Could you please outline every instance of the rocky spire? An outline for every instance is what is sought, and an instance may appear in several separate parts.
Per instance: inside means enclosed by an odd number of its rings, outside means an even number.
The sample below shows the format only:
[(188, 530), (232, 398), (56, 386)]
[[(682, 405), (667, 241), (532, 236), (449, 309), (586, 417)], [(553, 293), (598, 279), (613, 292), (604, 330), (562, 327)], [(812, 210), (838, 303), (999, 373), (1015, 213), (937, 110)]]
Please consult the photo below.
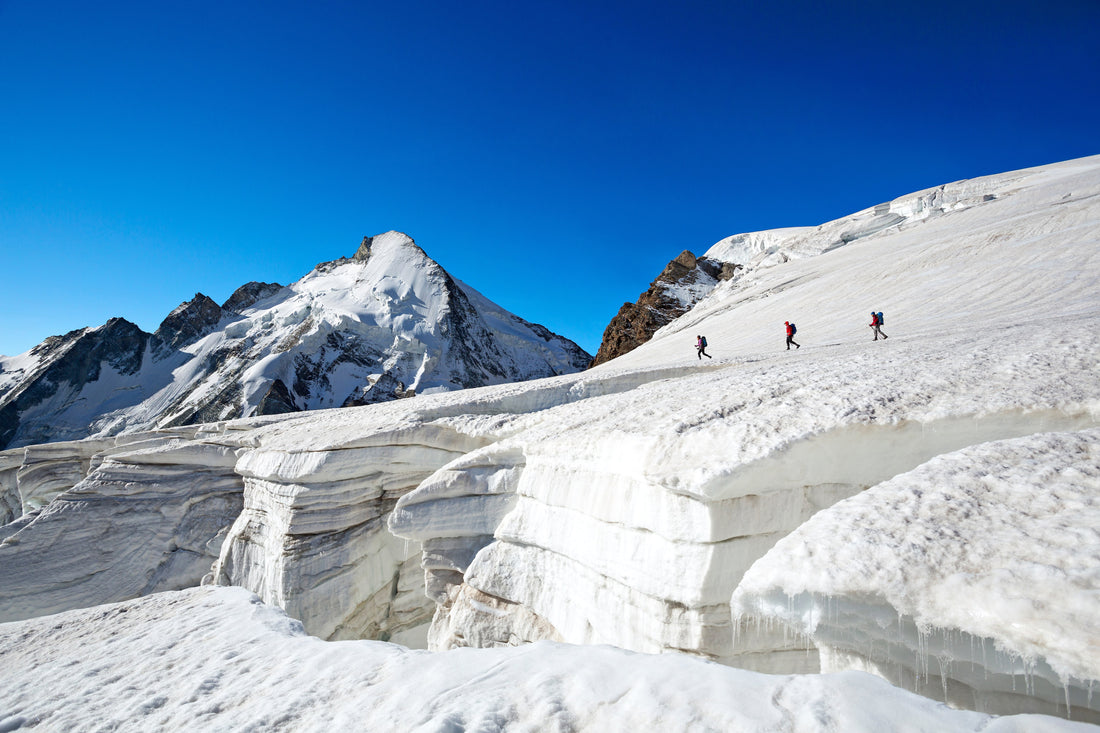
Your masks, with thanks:
[(368, 260), (370, 256), (372, 243), (374, 238), (369, 236), (364, 236), (364, 237), (352, 260), (364, 262)]
[(253, 281), (239, 287), (221, 306), (222, 310), (231, 313), (240, 313), (260, 300), (268, 297), (284, 287), (277, 283), (266, 283)]

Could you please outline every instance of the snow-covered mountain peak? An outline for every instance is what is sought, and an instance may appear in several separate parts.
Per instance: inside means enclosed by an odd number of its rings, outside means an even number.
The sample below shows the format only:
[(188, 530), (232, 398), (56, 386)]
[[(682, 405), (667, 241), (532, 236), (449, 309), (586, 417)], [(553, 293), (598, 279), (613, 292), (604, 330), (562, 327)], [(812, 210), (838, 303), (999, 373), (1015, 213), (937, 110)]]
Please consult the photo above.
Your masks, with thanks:
[[(443, 391), (575, 372), (585, 367), (591, 357), (574, 344), (501, 309), (452, 277), (407, 235), (392, 231), (364, 239), (354, 256), (322, 263), (291, 286), (253, 282), (241, 287), (221, 307), (201, 292), (172, 311), (152, 335), (141, 333), (121, 341), (125, 354), (110, 348), (111, 381), (99, 380), (99, 360), (90, 367), (82, 360), (36, 391), (28, 388), (45, 370), (23, 368), (24, 357), (0, 361), (0, 403), (6, 427), (0, 446), (22, 444), (21, 434), (34, 434), (33, 443), (265, 414), (381, 402), (428, 391)], [(59, 360), (69, 351), (68, 339), (32, 361), (38, 364)], [(92, 369), (97, 378), (83, 378), (69, 372)]]

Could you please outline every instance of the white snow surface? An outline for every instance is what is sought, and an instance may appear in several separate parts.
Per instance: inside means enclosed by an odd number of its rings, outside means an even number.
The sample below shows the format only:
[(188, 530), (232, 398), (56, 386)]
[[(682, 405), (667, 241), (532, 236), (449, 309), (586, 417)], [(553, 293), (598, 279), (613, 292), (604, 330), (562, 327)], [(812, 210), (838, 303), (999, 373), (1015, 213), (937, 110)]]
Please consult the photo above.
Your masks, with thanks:
[[(901, 687), (994, 713), (1043, 712), (1100, 720), (1094, 650), (1100, 541), (1096, 536), (1094, 450), (1100, 407), (1100, 156), (923, 191), (824, 225), (727, 239), (707, 255), (737, 262), (749, 246), (765, 253), (632, 353), (583, 373), (284, 417), (251, 418), (125, 438), (149, 448), (115, 446), (88, 460), (88, 475), (35, 516), (28, 497), (63, 488), (81, 455), (43, 455), (39, 470), (24, 472), (11, 450), (0, 455), (0, 490), (26, 514), (5, 528), (0, 567), (13, 639), (48, 621), (29, 618), (194, 583), (198, 559), (211, 559), (207, 583), (242, 586), (298, 618), (307, 632), (328, 639), (366, 637), (427, 644), (437, 657), (361, 642), (293, 641), (319, 655), (384, 648), (410, 690), (425, 690), (406, 714), (423, 716), (400, 729), (525, 728), (538, 705), (529, 686), (583, 690), (553, 700), (578, 706), (577, 729), (622, 729), (634, 705), (668, 729), (949, 730), (958, 723), (928, 723), (901, 705), (902, 693), (860, 674), (772, 678), (685, 658), (680, 652), (760, 671), (870, 670)], [(932, 560), (911, 572), (893, 556), (918, 523), (883, 521), (881, 537), (861, 535), (862, 571), (817, 571), (850, 550), (836, 528), (811, 567), (767, 553), (818, 513), (823, 523), (850, 499), (934, 484), (953, 505), (1000, 475), (1002, 498), (968, 517), (941, 510), (913, 553)], [(164, 507), (134, 569), (117, 561), (133, 539), (134, 503), (146, 485)], [(294, 677), (294, 684), (228, 693), (249, 701), (269, 693), (288, 715), (308, 708), (305, 689), (327, 701), (343, 698)], [(39, 636), (38, 675), (64, 673), (70, 641)], [(1049, 719), (977, 717), (960, 725), (1036, 731)], [(836, 717), (829, 706), (851, 694), (890, 719)], [(232, 659), (195, 660), (194, 691), (234, 669)], [(576, 670), (593, 662), (629, 707), (594, 696), (605, 687)], [(798, 626), (800, 610), (843, 610), (843, 623)], [(69, 611), (73, 633), (97, 638), (94, 609)], [(979, 651), (953, 661), (918, 630)], [(500, 712), (477, 695), (509, 701), (501, 718), (450, 717), (454, 710)], [(888, 340), (871, 341), (869, 311), (885, 311)], [(82, 695), (47, 703), (60, 715), (80, 715)], [(747, 699), (715, 690), (711, 673), (753, 692)], [(714, 361), (698, 361), (693, 346), (696, 333), (707, 336)], [(799, 349), (785, 350), (783, 321), (797, 321)], [(218, 508), (194, 522), (187, 507), (216, 498)], [(317, 680), (336, 680), (336, 668), (304, 661)], [(208, 633), (235, 638), (216, 609)], [(51, 542), (67, 521), (75, 534), (71, 544)], [(139, 657), (154, 633), (127, 639)], [(85, 552), (81, 577), (72, 558), (75, 542)], [(369, 671), (348, 698), (368, 694)], [(149, 709), (175, 715), (173, 697)], [(129, 605), (170, 603), (159, 593)], [(792, 689), (815, 703), (787, 704)], [(0, 685), (24, 684), (1, 668)], [(754, 722), (736, 723), (727, 701)], [(184, 478), (206, 465), (206, 482)], [(501, 699), (477, 685), (499, 683)], [(776, 580), (788, 564), (794, 579)]]
[[(746, 574), (733, 596), (734, 614), (781, 620), (836, 655), (869, 657), (866, 663), (897, 679), (909, 672), (917, 644), (935, 648), (939, 662), (931, 672), (965, 683), (978, 640), (987, 682), (991, 673), (1030, 676), (1046, 683), (1058, 697), (1073, 691), (1085, 706), (1092, 682), (1100, 675), (1100, 429), (1068, 433), (1046, 433), (973, 446), (940, 456), (819, 513), (780, 542)], [(915, 627), (919, 638), (905, 640), (905, 621)], [(867, 638), (876, 627), (880, 637), (870, 644)], [(945, 629), (960, 633), (955, 638), (935, 632)], [(1031, 679), (1029, 694), (1038, 694)]]
[(729, 668), (682, 655), (643, 655), (609, 647), (580, 647), (544, 642), (517, 648), (423, 652), (374, 641), (323, 642), (303, 634), (299, 623), (239, 588), (205, 588), (155, 595), (135, 601), (0, 625), (0, 653), (5, 661), (0, 683), (0, 730), (233, 730), (540, 731), (686, 730), (795, 732), (904, 731), (918, 733), (1042, 731), (1071, 733), (1095, 728), (1046, 716), (993, 717), (954, 709), (894, 688), (874, 676), (858, 672), (807, 676), (769, 676)]

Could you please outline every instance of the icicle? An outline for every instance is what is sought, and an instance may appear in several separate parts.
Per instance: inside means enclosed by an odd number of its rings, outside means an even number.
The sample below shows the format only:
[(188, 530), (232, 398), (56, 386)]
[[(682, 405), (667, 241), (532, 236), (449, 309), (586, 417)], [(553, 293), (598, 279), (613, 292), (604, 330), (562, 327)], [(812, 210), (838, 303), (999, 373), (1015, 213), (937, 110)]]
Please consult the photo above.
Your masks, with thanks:
[(942, 687), (943, 697), (943, 701), (947, 703), (948, 697), (948, 690), (947, 675), (950, 664), (949, 660), (942, 656), (937, 656), (937, 660), (940, 671), (940, 676)]

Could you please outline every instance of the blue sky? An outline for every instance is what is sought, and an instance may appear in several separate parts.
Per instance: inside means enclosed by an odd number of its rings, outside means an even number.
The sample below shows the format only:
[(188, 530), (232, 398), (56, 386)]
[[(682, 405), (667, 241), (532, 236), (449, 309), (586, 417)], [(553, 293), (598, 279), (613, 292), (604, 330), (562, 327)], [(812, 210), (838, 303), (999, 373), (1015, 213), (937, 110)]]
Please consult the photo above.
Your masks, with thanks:
[(248, 280), (293, 282), (319, 262), (353, 254), (362, 237), (393, 229), (406, 232), (445, 268), (500, 304), (595, 351), (607, 321), (685, 247), (698, 254), (723, 237), (740, 232), (816, 224), (940, 183), (1100, 153), (1100, 1), (888, 3), (748, 2), (301, 2), (0, 2), (0, 354), (19, 354), (52, 335), (122, 316), (151, 332), (174, 307), (200, 291), (221, 302)]

